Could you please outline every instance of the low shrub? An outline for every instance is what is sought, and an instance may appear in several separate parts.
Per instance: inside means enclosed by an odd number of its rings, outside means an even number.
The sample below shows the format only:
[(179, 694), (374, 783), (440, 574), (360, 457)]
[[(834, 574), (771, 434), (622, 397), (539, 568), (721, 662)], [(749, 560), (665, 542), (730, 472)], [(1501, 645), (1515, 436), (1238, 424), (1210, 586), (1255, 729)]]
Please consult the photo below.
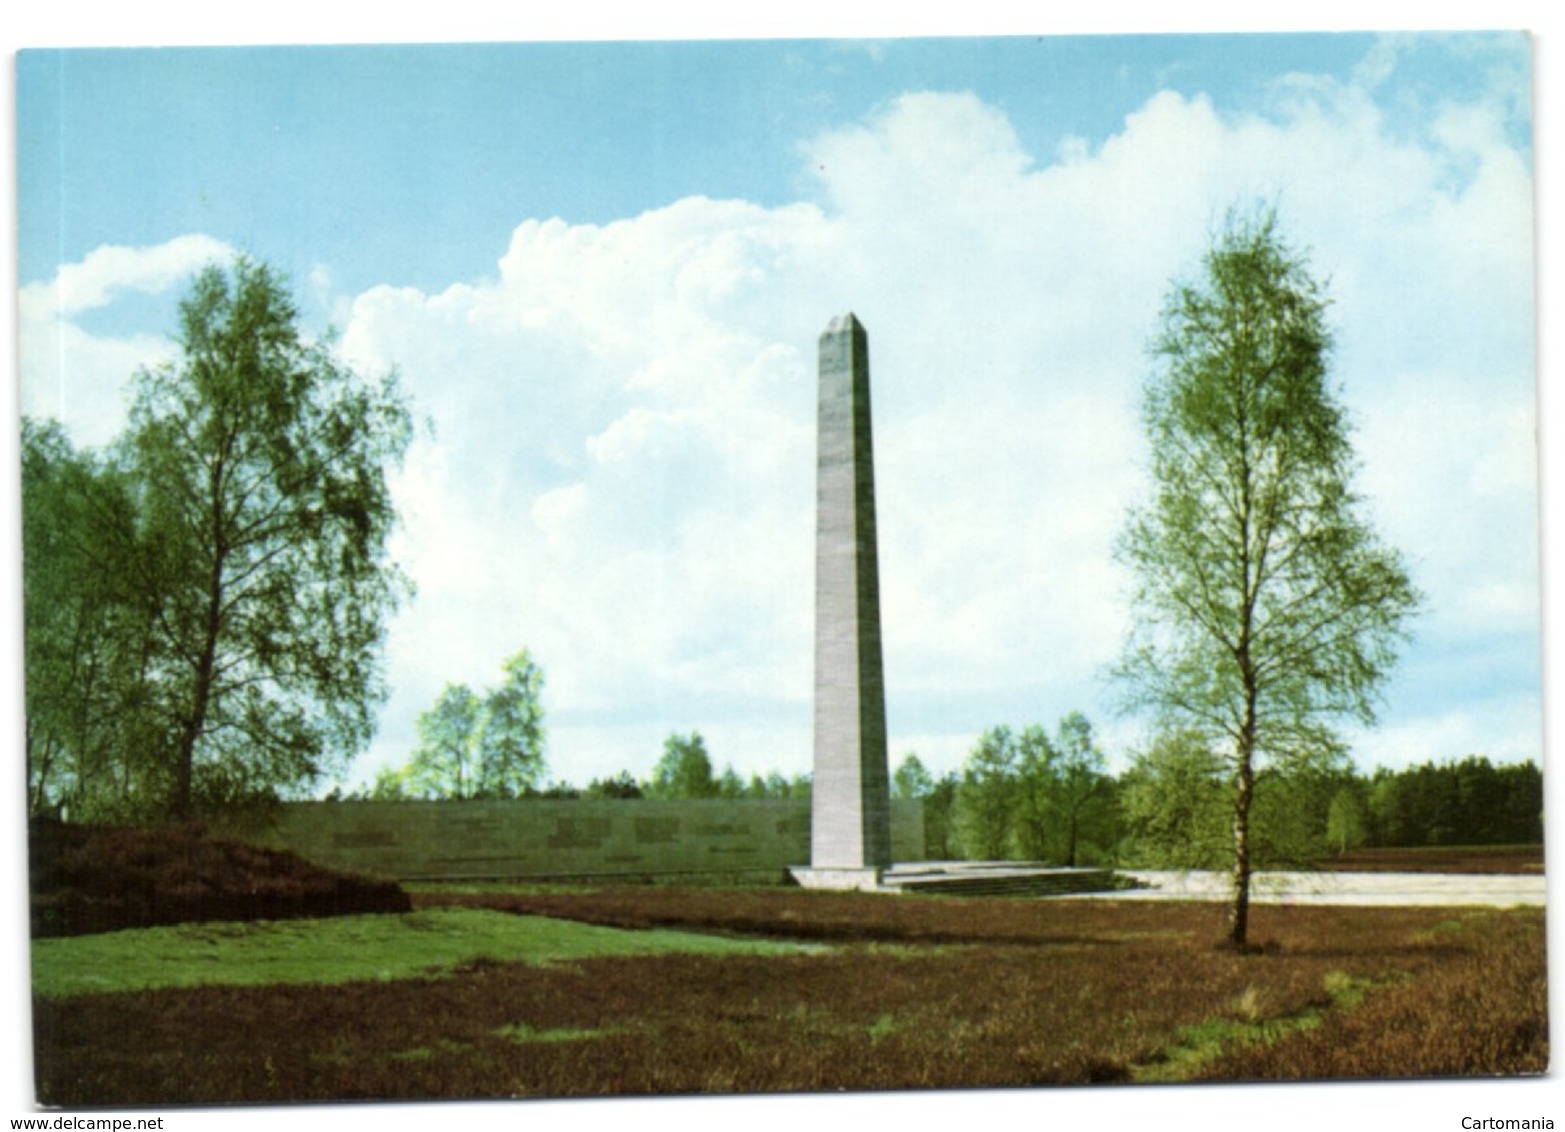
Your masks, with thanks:
[(36, 938), (86, 934), (138, 927), (216, 920), (271, 920), (410, 911), (412, 902), (395, 882), (335, 872), (285, 852), (207, 836), (197, 824), (153, 829), (80, 826), (53, 822), (34, 822), (28, 831), (32, 934)]

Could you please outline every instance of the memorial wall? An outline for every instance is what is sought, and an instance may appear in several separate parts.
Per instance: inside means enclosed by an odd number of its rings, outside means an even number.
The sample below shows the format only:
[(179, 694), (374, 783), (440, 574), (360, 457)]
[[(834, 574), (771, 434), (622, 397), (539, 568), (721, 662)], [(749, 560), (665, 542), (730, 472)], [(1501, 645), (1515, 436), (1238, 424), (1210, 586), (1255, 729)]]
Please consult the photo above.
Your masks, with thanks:
[[(582, 800), (347, 802), (314, 802), (285, 804), (267, 832), (250, 831), (249, 838), (289, 850), (324, 865), (399, 879), (606, 877), (672, 876), (682, 874), (783, 873), (810, 860), (810, 802), (803, 799), (733, 800)], [(901, 862), (923, 858), (922, 803), (900, 800), (891, 804), (893, 856)]]

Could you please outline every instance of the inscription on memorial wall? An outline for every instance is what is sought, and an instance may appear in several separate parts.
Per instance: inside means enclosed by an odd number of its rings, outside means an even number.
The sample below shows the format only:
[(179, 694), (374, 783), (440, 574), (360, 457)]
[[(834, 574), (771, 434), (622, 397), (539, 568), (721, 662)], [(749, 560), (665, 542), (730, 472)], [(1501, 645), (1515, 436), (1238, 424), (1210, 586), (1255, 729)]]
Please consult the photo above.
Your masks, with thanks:
[(644, 844), (665, 844), (674, 842), (679, 835), (680, 823), (678, 817), (636, 817), (634, 823), (636, 842)]
[(552, 849), (571, 849), (600, 848), (609, 835), (611, 824), (607, 818), (584, 817), (561, 817), (556, 820), (556, 832), (547, 840), (548, 847)]

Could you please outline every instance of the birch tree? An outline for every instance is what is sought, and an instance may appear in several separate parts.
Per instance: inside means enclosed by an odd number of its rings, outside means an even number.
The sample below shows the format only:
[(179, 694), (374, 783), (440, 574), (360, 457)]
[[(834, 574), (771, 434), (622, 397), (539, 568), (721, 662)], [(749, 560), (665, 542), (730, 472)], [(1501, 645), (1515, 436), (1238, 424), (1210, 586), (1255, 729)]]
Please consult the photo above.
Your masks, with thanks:
[(1131, 707), (1150, 712), (1161, 727), (1193, 733), (1227, 763), (1231, 808), (1233, 894), (1227, 936), (1236, 948), (1246, 946), (1252, 866), (1251, 811), (1257, 775), (1270, 766), (1340, 758), (1344, 749), (1336, 727), (1345, 719), (1373, 723), (1377, 698), (1419, 599), (1398, 556), (1372, 530), (1352, 485), (1356, 467), (1345, 413), (1328, 381), (1327, 298), (1301, 258), (1284, 242), (1273, 214), (1231, 217), (1206, 254), (1200, 279), (1171, 287), (1152, 350), (1156, 365), (1144, 397), (1144, 427), (1150, 447), (1151, 497), (1129, 515), (1119, 553), (1136, 577), (1133, 626), (1118, 668)]

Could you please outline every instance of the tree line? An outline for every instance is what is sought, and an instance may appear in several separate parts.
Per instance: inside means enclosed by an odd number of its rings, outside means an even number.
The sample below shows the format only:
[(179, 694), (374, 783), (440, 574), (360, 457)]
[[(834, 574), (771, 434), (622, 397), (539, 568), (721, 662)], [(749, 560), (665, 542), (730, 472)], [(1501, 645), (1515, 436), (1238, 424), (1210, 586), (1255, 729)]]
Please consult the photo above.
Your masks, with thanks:
[(544, 781), (547, 766), (541, 701), (542, 671), (525, 650), (506, 662), (503, 682), (481, 697), (464, 685), (448, 685), (431, 709), (417, 721), (421, 741), (404, 767), (382, 769), (368, 788), (351, 793), (333, 792), (331, 800), (594, 799), (677, 799), (810, 798), (811, 778), (807, 773), (790, 778), (776, 772), (744, 778), (729, 764), (717, 773), (700, 732), (670, 734), (651, 773), (640, 780), (626, 770), (577, 786), (562, 780)]
[[(908, 754), (893, 773), (894, 796), (923, 801), (926, 856), (936, 859), (1017, 859), (1056, 865), (1104, 865), (1201, 869), (1226, 868), (1232, 861), (1233, 792), (1231, 767), (1222, 756), (1199, 746), (1189, 734), (1161, 742), (1134, 757), (1122, 773), (1110, 775), (1085, 718), (1072, 713), (1052, 736), (1041, 727), (995, 727), (982, 734), (961, 768), (936, 778), (915, 754)], [(1271, 769), (1257, 777), (1253, 802), (1256, 834), (1252, 852), (1259, 868), (1308, 867), (1357, 848), (1539, 844), (1543, 841), (1543, 781), (1535, 763), (1494, 764), (1487, 757), (1470, 755), (1461, 759), (1365, 773), (1351, 767)]]
[[(912, 752), (892, 772), (892, 797), (922, 802), (926, 857), (933, 859), (1024, 860), (1064, 866), (1119, 865), (1165, 868), (1223, 868), (1232, 860), (1233, 766), (1191, 730), (1167, 733), (1133, 756), (1125, 770), (1115, 776), (1087, 716), (1071, 711), (1053, 727), (996, 725), (982, 732), (961, 767), (938, 777)], [(525, 648), (504, 663), (500, 683), (479, 693), (464, 684), (449, 684), (417, 722), (421, 742), (403, 767), (383, 770), (367, 789), (333, 798), (381, 800), (532, 799), (747, 799), (810, 798), (810, 775), (740, 774), (729, 764), (718, 771), (701, 732), (671, 733), (650, 773), (639, 779), (627, 770), (580, 785), (548, 780), (541, 668)], [(1542, 842), (1542, 775), (1533, 763), (1495, 765), (1480, 755), (1364, 775), (1342, 759), (1268, 767), (1256, 776), (1254, 790), (1254, 861), (1264, 867), (1307, 867), (1335, 854), (1363, 847), (1470, 846)]]

